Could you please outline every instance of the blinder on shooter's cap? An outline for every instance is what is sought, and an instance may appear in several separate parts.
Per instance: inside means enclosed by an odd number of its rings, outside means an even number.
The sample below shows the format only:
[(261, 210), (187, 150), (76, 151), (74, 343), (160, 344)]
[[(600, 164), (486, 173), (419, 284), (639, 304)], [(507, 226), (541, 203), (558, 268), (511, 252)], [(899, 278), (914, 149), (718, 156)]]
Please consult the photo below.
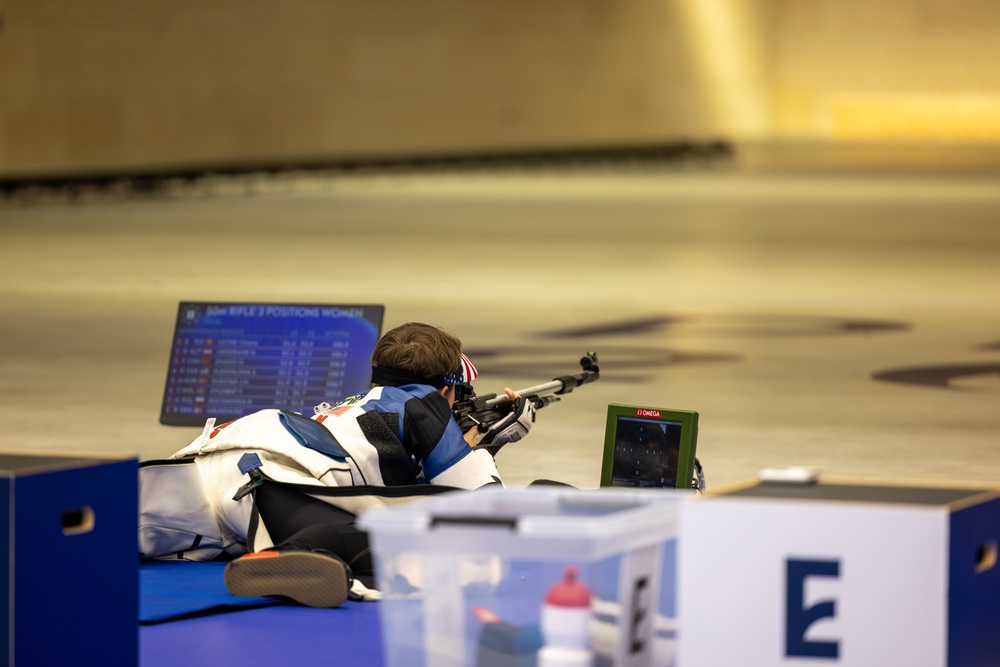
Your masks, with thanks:
[(468, 356), (463, 353), (461, 356), (460, 367), (454, 372), (447, 374), (444, 378), (445, 385), (452, 385), (468, 383), (478, 377), (478, 371)]
[(402, 386), (408, 384), (420, 384), (429, 385), (437, 388), (470, 382), (478, 376), (478, 372), (468, 357), (462, 353), (459, 368), (454, 371), (443, 376), (435, 377), (424, 377), (401, 370), (373, 366), (371, 382), (376, 385), (393, 386)]

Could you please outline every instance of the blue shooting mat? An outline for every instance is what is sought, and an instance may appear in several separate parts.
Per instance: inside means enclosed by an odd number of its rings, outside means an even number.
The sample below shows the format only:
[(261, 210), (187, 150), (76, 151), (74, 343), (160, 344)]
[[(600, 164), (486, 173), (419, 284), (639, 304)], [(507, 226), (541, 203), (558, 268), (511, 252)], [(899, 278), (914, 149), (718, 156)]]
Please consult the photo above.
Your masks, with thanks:
[(225, 562), (149, 561), (140, 564), (140, 667), (245, 667), (248, 663), (281, 665), (306, 664), (312, 667), (383, 667), (383, 657), (380, 630), (379, 603), (347, 601), (336, 609), (317, 609), (265, 597), (240, 597), (231, 595), (225, 587), (223, 577)]
[(240, 597), (232, 595), (226, 588), (223, 577), (226, 562), (198, 562), (170, 560), (141, 562), (139, 572), (139, 624), (147, 625), (218, 613), (285, 604), (281, 599), (268, 597)]
[(339, 608), (319, 609), (290, 604), (249, 609), (245, 611), (189, 617), (182, 620), (140, 626), (140, 667), (244, 667), (248, 665), (307, 665), (311, 667), (384, 667), (380, 631), (379, 602), (347, 602)]

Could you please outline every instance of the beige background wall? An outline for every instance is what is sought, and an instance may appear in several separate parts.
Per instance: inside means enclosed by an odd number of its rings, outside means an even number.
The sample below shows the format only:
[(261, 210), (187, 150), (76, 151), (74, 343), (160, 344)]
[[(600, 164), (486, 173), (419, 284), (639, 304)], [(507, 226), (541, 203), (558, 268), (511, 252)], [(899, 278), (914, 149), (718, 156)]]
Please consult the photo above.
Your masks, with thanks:
[(631, 144), (720, 137), (736, 140), (993, 142), (1000, 135), (1000, 9), (987, 0), (515, 0), (386, 0), (374, 3), (351, 0), (226, 0), (159, 3), (118, 0), (0, 0), (0, 177), (298, 162), (305, 160)]
[(772, 15), (770, 72), (771, 78), (772, 132), (784, 138), (817, 138), (843, 141), (860, 140), (994, 142), (1000, 139), (1000, 33), (1000, 4), (986, 0), (881, 0), (873, 3), (862, 0), (779, 0)]

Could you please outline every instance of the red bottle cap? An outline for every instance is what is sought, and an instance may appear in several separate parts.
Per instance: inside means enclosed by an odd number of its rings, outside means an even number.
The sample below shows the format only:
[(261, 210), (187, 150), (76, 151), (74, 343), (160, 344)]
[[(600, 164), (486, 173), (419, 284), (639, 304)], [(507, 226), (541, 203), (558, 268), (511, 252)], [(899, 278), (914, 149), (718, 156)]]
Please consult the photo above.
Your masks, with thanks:
[(591, 592), (587, 586), (577, 580), (577, 567), (570, 565), (564, 569), (564, 579), (553, 585), (549, 590), (545, 599), (546, 604), (562, 607), (589, 607), (591, 603)]

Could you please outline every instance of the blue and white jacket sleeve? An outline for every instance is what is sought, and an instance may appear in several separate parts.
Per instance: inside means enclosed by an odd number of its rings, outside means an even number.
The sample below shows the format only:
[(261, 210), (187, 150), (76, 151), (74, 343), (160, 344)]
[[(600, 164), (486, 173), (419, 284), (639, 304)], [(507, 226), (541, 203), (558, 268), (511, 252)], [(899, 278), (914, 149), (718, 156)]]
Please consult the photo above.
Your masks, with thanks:
[(419, 385), (408, 385), (400, 388), (384, 388), (383, 399), (395, 393), (394, 389), (408, 394), (403, 404), (402, 439), (404, 445), (422, 467), (425, 478), (429, 483), (467, 489), (478, 488), (485, 485), (502, 483), (493, 458), (486, 450), (473, 450), (465, 440), (462, 432), (453, 417), (447, 400), (430, 387)]

